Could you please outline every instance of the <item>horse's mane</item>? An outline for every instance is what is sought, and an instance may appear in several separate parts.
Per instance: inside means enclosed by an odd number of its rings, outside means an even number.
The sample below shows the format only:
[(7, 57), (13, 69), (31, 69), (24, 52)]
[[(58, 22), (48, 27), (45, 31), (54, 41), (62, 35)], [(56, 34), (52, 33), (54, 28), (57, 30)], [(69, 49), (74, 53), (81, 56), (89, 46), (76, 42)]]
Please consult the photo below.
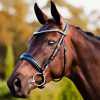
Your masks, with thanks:
[(83, 32), (89, 36), (94, 38), (100, 40), (100, 37), (93, 34), (94, 33), (84, 31), (79, 27), (75, 27), (82, 32)]

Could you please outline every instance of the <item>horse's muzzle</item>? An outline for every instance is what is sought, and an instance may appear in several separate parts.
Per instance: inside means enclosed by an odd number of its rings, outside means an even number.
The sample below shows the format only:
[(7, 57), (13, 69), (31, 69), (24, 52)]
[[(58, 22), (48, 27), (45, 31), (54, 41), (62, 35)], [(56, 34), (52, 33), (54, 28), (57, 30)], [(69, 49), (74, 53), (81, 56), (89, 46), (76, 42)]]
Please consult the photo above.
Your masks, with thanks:
[(10, 90), (11, 94), (15, 97), (25, 98), (28, 97), (28, 94), (26, 94), (22, 93), (22, 87), (20, 78), (15, 77), (13, 80), (10, 80), (10, 78), (7, 82), (7, 84)]

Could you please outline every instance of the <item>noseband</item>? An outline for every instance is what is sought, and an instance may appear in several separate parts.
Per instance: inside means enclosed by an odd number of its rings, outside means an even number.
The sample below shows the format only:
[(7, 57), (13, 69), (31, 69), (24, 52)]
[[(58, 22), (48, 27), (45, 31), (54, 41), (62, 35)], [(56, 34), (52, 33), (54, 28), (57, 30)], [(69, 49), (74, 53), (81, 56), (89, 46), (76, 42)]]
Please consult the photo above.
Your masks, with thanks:
[[(24, 53), (20, 56), (20, 60), (25, 60), (29, 62), (31, 65), (32, 63), (32, 66), (36, 68), (38, 72), (38, 73), (35, 74), (32, 79), (31, 83), (33, 83), (37, 86), (39, 87), (37, 88), (43, 88), (46, 82), (46, 80), (44, 74), (46, 70), (47, 70), (49, 66), (52, 61), (52, 59), (53, 61), (55, 57), (60, 49), (61, 46), (64, 40), (64, 36), (65, 38), (68, 30), (68, 25), (69, 25), (67, 21), (66, 24), (64, 31), (63, 31), (59, 29), (55, 29), (42, 31), (36, 32), (34, 33), (35, 35), (44, 33), (53, 32), (60, 32), (58, 33), (62, 34), (57, 44), (55, 49), (48, 60), (46, 61), (48, 62), (44, 62), (46, 63), (41, 66), (35, 58), (33, 57), (28, 53)], [(61, 77), (62, 78), (56, 79), (53, 81), (58, 81), (62, 79), (65, 69), (66, 63), (66, 47), (64, 47), (64, 68), (63, 73)], [(37, 84), (35, 78), (36, 76), (40, 76), (40, 77), (42, 81), (40, 84)]]

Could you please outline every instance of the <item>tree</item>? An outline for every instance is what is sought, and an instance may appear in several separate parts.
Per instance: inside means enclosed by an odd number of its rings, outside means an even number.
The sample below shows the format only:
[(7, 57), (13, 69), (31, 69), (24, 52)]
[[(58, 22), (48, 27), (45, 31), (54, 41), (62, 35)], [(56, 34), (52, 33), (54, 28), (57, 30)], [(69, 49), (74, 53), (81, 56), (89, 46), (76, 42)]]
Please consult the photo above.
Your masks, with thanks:
[[(14, 46), (16, 43), (17, 40), (19, 44), (17, 45), (18, 46), (23, 43), (26, 42), (27, 38), (29, 37), (33, 30), (32, 25), (29, 25), (29, 24), (25, 22), (25, 17), (27, 13), (28, 9), (28, 4), (26, 3), (22, 0), (16, 0), (18, 1), (14, 0), (13, 2), (10, 0), (6, 0), (8, 1), (1, 0), (3, 7), (2, 11), (0, 11), (0, 43), (6, 47), (6, 57), (4, 61), (5, 61), (5, 65), (4, 70), (6, 66), (5, 74), (6, 72), (6, 80), (9, 77), (14, 67), (15, 57), (14, 58), (15, 54), (16, 53), (14, 53), (18, 47), (15, 48), (14, 47)], [(12, 8), (14, 12), (15, 10), (15, 13), (11, 13), (10, 10), (12, 10)], [(20, 46), (21, 47), (23, 48), (23, 46)], [(17, 53), (19, 53), (18, 51)]]

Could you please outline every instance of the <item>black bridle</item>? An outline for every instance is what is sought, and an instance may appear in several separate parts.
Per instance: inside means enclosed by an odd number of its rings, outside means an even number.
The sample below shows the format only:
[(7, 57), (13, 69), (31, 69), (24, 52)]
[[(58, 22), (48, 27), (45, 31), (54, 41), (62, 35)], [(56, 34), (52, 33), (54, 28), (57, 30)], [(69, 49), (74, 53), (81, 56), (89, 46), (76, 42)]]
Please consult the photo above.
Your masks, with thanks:
[[(51, 32), (60, 32), (58, 33), (62, 34), (57, 44), (55, 49), (48, 60), (46, 61), (48, 62), (44, 62), (46, 63), (41, 66), (35, 58), (33, 57), (28, 53), (24, 53), (20, 56), (20, 60), (27, 60), (31, 65), (32, 63), (32, 67), (33, 65), (38, 71), (33, 77), (31, 81), (31, 83), (33, 83), (37, 86), (39, 87), (37, 88), (43, 88), (45, 84), (46, 81), (45, 78), (44, 74), (47, 69), (52, 61), (52, 59), (53, 61), (55, 57), (60, 49), (61, 46), (64, 41), (64, 37), (66, 36), (68, 28), (68, 24), (69, 25), (67, 21), (66, 24), (64, 31), (57, 29), (48, 30), (36, 32), (33, 34), (37, 34), (35, 35), (39, 34)], [(65, 71), (66, 61), (66, 47), (64, 47), (64, 69), (61, 77), (57, 79), (54, 79), (54, 81), (58, 81), (62, 79), (63, 76)], [(39, 84), (37, 84), (35, 78), (36, 76), (40, 76), (42, 80), (43, 81)]]

